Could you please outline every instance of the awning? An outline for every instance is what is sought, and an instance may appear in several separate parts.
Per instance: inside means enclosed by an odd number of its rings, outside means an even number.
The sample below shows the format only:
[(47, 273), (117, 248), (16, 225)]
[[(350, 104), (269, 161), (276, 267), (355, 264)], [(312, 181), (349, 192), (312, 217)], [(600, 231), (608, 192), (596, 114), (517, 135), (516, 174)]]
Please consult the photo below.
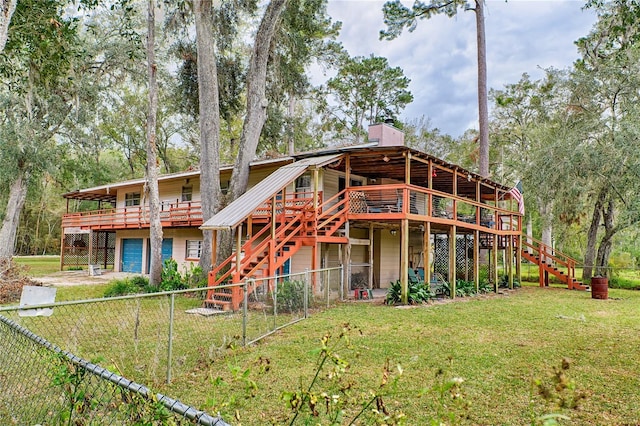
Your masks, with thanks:
[(341, 154), (335, 154), (305, 159), (281, 167), (261, 181), (208, 220), (199, 228), (203, 230), (210, 230), (233, 229), (242, 223), (259, 207), (312, 167), (321, 167), (334, 161), (343, 155)]

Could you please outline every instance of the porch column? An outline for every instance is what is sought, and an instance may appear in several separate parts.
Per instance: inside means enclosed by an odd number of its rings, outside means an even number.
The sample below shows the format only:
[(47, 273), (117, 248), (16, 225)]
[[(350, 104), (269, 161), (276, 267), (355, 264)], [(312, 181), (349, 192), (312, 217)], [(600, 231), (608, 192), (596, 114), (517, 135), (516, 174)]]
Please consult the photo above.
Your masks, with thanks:
[[(218, 231), (219, 230), (216, 229), (212, 230), (212, 239), (211, 243), (212, 247), (211, 258), (211, 263), (212, 267), (217, 266), (217, 249)], [(208, 272), (210, 271), (205, 271)], [(214, 279), (215, 281), (215, 276)]]
[(313, 169), (313, 201), (314, 215), (318, 214), (317, 210), (319, 202), (319, 172), (318, 168), (314, 168), (316, 169)]
[(452, 299), (455, 298), (456, 288), (456, 226), (452, 225), (450, 229), (449, 238), (449, 281), (451, 292), (450, 296)]
[(493, 234), (493, 246), (491, 252), (492, 269), (494, 285), (494, 290), (497, 294), (499, 285), (498, 276), (498, 272), (497, 268), (498, 264), (498, 251), (499, 243), (497, 234)]
[(241, 223), (236, 229), (236, 261), (235, 259), (236, 265), (236, 276), (233, 282), (240, 282), (241, 270), (241, 249), (242, 243), (241, 243), (243, 227)]
[[(60, 263), (60, 271), (62, 271), (64, 267), (65, 257), (65, 230), (63, 227), (61, 235), (61, 243), (60, 248), (61, 246)], [(114, 271), (115, 269), (115, 259), (114, 261)], [(68, 204), (68, 199), (67, 202)]]
[(429, 284), (431, 281), (431, 263), (430, 236), (431, 231), (430, 228), (430, 222), (426, 221), (424, 223), (423, 244), (422, 248), (423, 254), (423, 259), (424, 275), (425, 283)]
[(373, 223), (369, 223), (369, 228), (369, 281), (368, 279), (369, 284), (369, 288), (373, 289), (374, 273), (374, 230)]
[(508, 239), (507, 257), (508, 265), (508, 278), (509, 288), (513, 290), (513, 282), (514, 284), (513, 275), (513, 262), (514, 258), (513, 253), (514, 244), (513, 242), (514, 236), (509, 234)]
[(351, 281), (351, 248), (350, 237), (349, 220), (345, 224), (345, 235), (348, 242), (342, 246), (342, 254), (343, 276), (343, 282), (347, 291), (343, 294), (349, 294), (350, 287)]
[(480, 236), (479, 238), (480, 231), (475, 229), (474, 234), (473, 257), (473, 273), (476, 292), (478, 292), (479, 288), (480, 279), (479, 275), (480, 271)]
[(408, 279), (409, 257), (409, 228), (408, 219), (401, 219), (401, 243), (400, 264), (401, 298), (401, 302), (406, 305), (408, 302)]
[(522, 236), (520, 233), (517, 238), (516, 257), (516, 274), (518, 281), (521, 285), (522, 282), (521, 273), (522, 249)]

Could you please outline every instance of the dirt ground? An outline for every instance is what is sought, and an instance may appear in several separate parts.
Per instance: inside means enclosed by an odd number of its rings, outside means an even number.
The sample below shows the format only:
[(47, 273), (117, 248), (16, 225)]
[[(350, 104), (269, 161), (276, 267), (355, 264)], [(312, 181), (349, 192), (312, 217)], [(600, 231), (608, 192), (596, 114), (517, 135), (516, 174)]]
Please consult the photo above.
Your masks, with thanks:
[(41, 283), (45, 286), (71, 286), (89, 284), (101, 284), (113, 280), (135, 275), (137, 275), (128, 273), (104, 271), (102, 275), (94, 276), (90, 276), (88, 270), (83, 270), (79, 271), (61, 271), (42, 277), (33, 278), (33, 280)]

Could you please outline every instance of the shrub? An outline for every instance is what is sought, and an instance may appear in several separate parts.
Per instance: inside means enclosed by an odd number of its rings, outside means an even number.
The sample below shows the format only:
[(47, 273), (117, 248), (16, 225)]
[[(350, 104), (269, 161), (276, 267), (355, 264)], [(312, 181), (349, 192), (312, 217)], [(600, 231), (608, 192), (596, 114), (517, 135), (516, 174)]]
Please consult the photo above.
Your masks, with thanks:
[(111, 281), (109, 286), (104, 293), (104, 297), (112, 297), (131, 294), (135, 294), (149, 292), (149, 282), (147, 278), (142, 276), (134, 276), (136, 277), (113, 280)]
[(159, 286), (159, 291), (169, 291), (185, 289), (188, 288), (178, 270), (177, 262), (171, 258), (164, 261), (163, 267), (161, 275), (161, 282)]
[[(408, 282), (408, 304), (417, 304), (425, 302), (434, 297), (434, 296), (429, 287), (423, 282)], [(395, 282), (391, 282), (391, 285), (387, 292), (385, 303), (389, 304), (402, 303), (401, 292), (401, 283), (399, 279)]]
[(208, 283), (208, 278), (206, 273), (202, 269), (199, 265), (190, 264), (189, 269), (185, 271), (183, 279), (184, 284), (189, 288), (199, 288), (206, 287)]
[(304, 309), (304, 290), (305, 282), (294, 280), (292, 281), (282, 281), (277, 284), (277, 306), (278, 312), (286, 313), (290, 313), (302, 310)]
[[(508, 275), (503, 275), (500, 277), (499, 284), (499, 288), (509, 288), (509, 280)], [(513, 282), (513, 288), (519, 288), (520, 284), (517, 278), (514, 275)]]

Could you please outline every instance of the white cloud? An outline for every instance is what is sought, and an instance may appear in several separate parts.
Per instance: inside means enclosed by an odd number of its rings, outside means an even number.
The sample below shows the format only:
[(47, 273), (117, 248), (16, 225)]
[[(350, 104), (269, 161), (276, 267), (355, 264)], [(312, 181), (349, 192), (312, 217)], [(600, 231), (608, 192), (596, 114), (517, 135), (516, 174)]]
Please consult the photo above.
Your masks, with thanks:
[[(477, 127), (477, 72), (475, 18), (473, 12), (463, 12), (452, 18), (436, 16), (428, 20), (421, 20), (413, 33), (406, 31), (393, 41), (379, 41), (379, 31), (384, 28), (382, 10), (383, 0), (329, 0), (329, 12), (333, 19), (344, 22), (340, 40), (351, 56), (367, 56), (371, 54), (386, 57), (391, 67), (400, 66), (411, 80), (410, 88), (416, 100), (404, 110), (403, 118), (409, 120), (423, 116), (431, 118), (432, 125), (457, 137), (470, 127)], [(594, 11), (582, 11), (583, 2), (568, 0), (546, 1), (488, 0), (485, 10), (487, 45), (488, 87), (499, 89), (518, 80), (525, 71), (535, 78), (541, 77), (543, 73), (540, 68), (565, 68), (571, 65), (579, 55), (573, 41), (588, 34), (596, 19)]]

